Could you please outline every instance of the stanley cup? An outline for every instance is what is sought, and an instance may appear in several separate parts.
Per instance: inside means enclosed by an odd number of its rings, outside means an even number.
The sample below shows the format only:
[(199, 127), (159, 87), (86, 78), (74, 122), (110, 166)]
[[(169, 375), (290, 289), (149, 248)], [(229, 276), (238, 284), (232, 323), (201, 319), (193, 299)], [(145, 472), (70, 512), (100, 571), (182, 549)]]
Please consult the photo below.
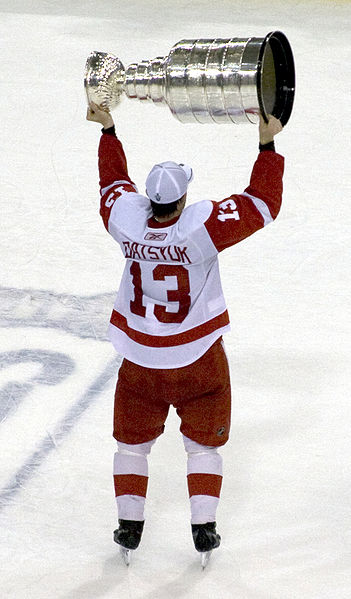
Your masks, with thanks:
[(105, 106), (111, 110), (117, 106), (123, 96), (168, 106), (174, 116), (183, 123), (257, 123), (260, 112), (267, 121), (268, 114), (272, 114), (286, 124), (291, 114), (295, 91), (295, 75), (293, 53), (286, 37), (281, 31), (275, 31), (262, 38), (238, 38), (183, 40), (175, 44), (167, 56), (132, 64), (126, 69), (115, 55), (93, 51), (87, 59), (84, 82), (88, 100)]

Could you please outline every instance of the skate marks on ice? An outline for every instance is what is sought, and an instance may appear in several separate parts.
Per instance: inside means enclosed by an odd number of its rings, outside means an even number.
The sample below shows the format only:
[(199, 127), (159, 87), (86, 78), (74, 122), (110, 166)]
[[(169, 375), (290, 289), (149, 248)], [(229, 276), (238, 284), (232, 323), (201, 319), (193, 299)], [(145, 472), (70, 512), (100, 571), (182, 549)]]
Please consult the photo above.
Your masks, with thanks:
[[(207, 567), (203, 572), (198, 553), (191, 547), (190, 542), (188, 547), (181, 549), (180, 544), (160, 550), (152, 546), (141, 548), (135, 551), (128, 568), (121, 558), (119, 551), (114, 552), (114, 557), (109, 557), (103, 564), (99, 577), (93, 577), (76, 585), (60, 597), (60, 599), (96, 599), (100, 597), (124, 597), (132, 599), (187, 599), (191, 597), (198, 599), (207, 599), (218, 596), (224, 599), (232, 599), (234, 591), (244, 588), (240, 582), (240, 574), (233, 558), (228, 551), (224, 551), (225, 556), (220, 557), (218, 552), (218, 562), (214, 555)], [(231, 577), (229, 581), (223, 580), (223, 573), (228, 566), (230, 560)], [(245, 599), (271, 599), (270, 597), (244, 594)]]
[[(104, 561), (98, 576), (92, 576), (91, 570), (94, 568), (89, 568), (89, 564), (85, 565), (79, 575), (76, 577), (76, 586), (72, 585), (71, 589), (60, 595), (60, 599), (97, 599), (101, 597), (114, 597), (117, 599), (124, 597), (128, 599), (133, 596), (130, 591), (133, 579), (130, 568), (126, 568), (122, 562), (120, 569), (116, 567), (116, 557), (113, 555)], [(77, 583), (81, 577), (81, 584)], [(138, 588), (140, 586), (138, 579)]]
[[(2, 348), (7, 350), (0, 353), (0, 423), (5, 451), (12, 447), (15, 454), (15, 446), (12, 429), (22, 431), (18, 438), (25, 436), (23, 452), (9, 460), (2, 474), (0, 497), (0, 511), (12, 499), (35, 474), (51, 451), (63, 443), (84, 413), (116, 373), (120, 363), (120, 357), (110, 352), (108, 361), (103, 362), (102, 372), (92, 372), (85, 389), (80, 384), (72, 395), (72, 383), (78, 366), (77, 360), (83, 362), (87, 355), (93, 363), (101, 343), (107, 341), (106, 331), (108, 320), (106, 316), (112, 305), (112, 294), (103, 294), (87, 298), (53, 293), (40, 290), (25, 290), (2, 288), (0, 292), (0, 324), (3, 328)], [(42, 428), (30, 420), (26, 422), (26, 416), (30, 415), (28, 404), (32, 405), (31, 409), (44, 423)], [(57, 416), (56, 422), (51, 419), (46, 422), (47, 412), (54, 412)], [(62, 397), (62, 390), (69, 390), (71, 397)]]
[(64, 418), (58, 422), (56, 427), (52, 434), (47, 434), (39, 443), (36, 449), (30, 454), (28, 458), (16, 472), (12, 478), (0, 492), (0, 511), (14, 497), (35, 474), (49, 454), (55, 449), (63, 443), (66, 438), (77, 424), (79, 420), (91, 404), (103, 390), (105, 386), (116, 373), (119, 365), (119, 359), (115, 358), (108, 364), (106, 368), (88, 388), (85, 392), (68, 411)]
[(114, 301), (115, 293), (105, 293), (87, 297), (67, 294), (59, 294), (44, 290), (22, 289), (0, 287), (0, 327), (35, 327), (59, 329), (82, 338), (90, 338), (102, 341), (108, 341), (107, 325)]

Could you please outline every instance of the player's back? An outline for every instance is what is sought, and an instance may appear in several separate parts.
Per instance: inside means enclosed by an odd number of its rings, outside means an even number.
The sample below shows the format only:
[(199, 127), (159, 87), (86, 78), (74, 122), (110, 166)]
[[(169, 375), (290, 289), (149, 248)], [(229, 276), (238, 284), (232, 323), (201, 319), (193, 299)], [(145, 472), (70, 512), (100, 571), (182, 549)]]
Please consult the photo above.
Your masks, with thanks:
[(212, 202), (202, 201), (187, 207), (178, 218), (160, 224), (153, 218), (148, 198), (136, 193), (126, 193), (121, 196), (112, 209), (109, 222), (109, 231), (118, 242), (126, 259), (126, 264), (111, 320), (112, 326), (111, 337), (117, 349), (138, 363), (157, 367), (178, 366), (193, 361), (195, 354), (201, 355), (228, 326), (228, 318), (220, 281), (217, 257), (218, 252), (205, 226), (213, 208)]

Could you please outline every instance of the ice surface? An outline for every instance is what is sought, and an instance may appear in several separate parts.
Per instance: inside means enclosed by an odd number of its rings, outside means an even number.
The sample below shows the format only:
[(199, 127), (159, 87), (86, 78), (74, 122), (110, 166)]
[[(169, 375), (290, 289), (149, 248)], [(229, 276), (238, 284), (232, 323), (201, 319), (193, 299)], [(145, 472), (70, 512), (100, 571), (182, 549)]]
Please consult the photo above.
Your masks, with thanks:
[[(16, 599), (184, 599), (347, 599), (351, 596), (350, 351), (350, 60), (350, 2), (182, 1), (174, 3), (140, 0), (118, 2), (0, 0), (2, 130), (1, 153), (1, 290), (0, 449), (1, 597)], [(292, 119), (277, 140), (277, 148), (286, 158), (284, 205), (277, 222), (221, 256), (223, 283), (233, 328), (226, 339), (233, 384), (232, 440), (223, 449), (225, 476), (217, 524), (223, 540), (204, 573), (191, 541), (184, 454), (175, 413), (171, 413), (165, 434), (152, 449), (147, 517), (143, 542), (126, 569), (111, 538), (117, 521), (111, 472), (114, 443), (111, 437), (113, 392), (120, 359), (106, 340), (106, 327), (123, 264), (117, 247), (107, 235), (99, 218), (96, 155), (100, 127), (85, 121), (85, 102), (82, 78), (86, 58), (93, 49), (116, 53), (125, 64), (166, 54), (174, 43), (185, 38), (263, 35), (277, 28), (285, 32), (293, 47), (297, 73), (297, 93)], [(141, 190), (151, 164), (168, 159), (192, 164), (195, 174), (190, 200), (219, 199), (245, 187), (258, 147), (256, 126), (180, 125), (166, 108), (125, 100), (114, 114), (132, 175)]]

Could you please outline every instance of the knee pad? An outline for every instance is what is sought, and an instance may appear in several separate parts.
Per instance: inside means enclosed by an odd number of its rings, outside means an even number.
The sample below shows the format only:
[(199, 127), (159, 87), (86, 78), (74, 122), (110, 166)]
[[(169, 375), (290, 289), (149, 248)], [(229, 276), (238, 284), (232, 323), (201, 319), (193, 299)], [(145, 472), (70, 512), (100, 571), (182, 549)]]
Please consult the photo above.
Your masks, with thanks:
[(212, 453), (210, 454), (217, 453), (218, 448), (213, 446), (208, 446), (202, 445), (192, 440), (184, 435), (183, 436), (183, 440), (185, 449), (188, 454), (197, 454)]
[(136, 456), (145, 457), (150, 454), (152, 446), (156, 441), (156, 439), (151, 440), (151, 441), (139, 444), (128, 444), (118, 441), (117, 440), (118, 453), (128, 455), (132, 455)]

